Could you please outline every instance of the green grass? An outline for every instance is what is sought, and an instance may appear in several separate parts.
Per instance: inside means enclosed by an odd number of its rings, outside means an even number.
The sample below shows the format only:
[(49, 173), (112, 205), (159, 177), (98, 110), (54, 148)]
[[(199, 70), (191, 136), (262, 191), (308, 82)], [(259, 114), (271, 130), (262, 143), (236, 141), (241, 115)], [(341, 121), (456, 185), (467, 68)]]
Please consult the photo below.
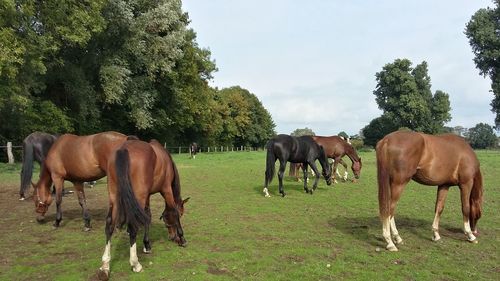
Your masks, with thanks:
[[(303, 193), (302, 185), (287, 176), (284, 186), (287, 195), (284, 199), (279, 196), (276, 177), (270, 187), (271, 198), (265, 198), (262, 193), (265, 164), (265, 152), (201, 153), (193, 160), (184, 155), (173, 155), (181, 176), (183, 198), (191, 197), (182, 220), (188, 246), (183, 249), (168, 241), (166, 230), (159, 218), (162, 211), (162, 197), (157, 194), (152, 197), (153, 222), (151, 236), (154, 252), (149, 255), (139, 253), (139, 259), (144, 268), (142, 273), (132, 273), (128, 261), (128, 238), (123, 230), (116, 232), (112, 241), (111, 278), (115, 280), (497, 280), (500, 273), (500, 203), (500, 193), (496, 177), (500, 172), (500, 153), (495, 151), (477, 151), (486, 183), (482, 218), (479, 222), (479, 244), (467, 243), (461, 230), (462, 219), (458, 187), (450, 190), (440, 225), (442, 241), (432, 242), (431, 226), (433, 217), (436, 188), (411, 183), (406, 188), (396, 210), (396, 223), (405, 243), (396, 254), (384, 250), (378, 213), (375, 154), (371, 152), (360, 152), (364, 165), (359, 183), (347, 182), (328, 187), (322, 179), (313, 196)], [(34, 204), (30, 202), (17, 202), (20, 165), (0, 164), (0, 221), (3, 252), (0, 256), (0, 280), (92, 280), (100, 264), (105, 241), (104, 220), (107, 209), (107, 194), (104, 178), (94, 189), (85, 189), (92, 216), (93, 231), (82, 232), (83, 225), (80, 208), (74, 195), (63, 198), (63, 224), (57, 231), (52, 228), (56, 208), (51, 205), (45, 225), (35, 222)], [(142, 232), (137, 246), (142, 249)]]

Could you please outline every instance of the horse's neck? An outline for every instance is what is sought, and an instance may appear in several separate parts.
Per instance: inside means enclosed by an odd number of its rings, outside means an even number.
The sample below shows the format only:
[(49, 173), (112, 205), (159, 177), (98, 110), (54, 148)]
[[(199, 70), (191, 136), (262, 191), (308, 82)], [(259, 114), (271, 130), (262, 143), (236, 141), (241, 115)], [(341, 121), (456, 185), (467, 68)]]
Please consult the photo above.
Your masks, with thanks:
[(350, 158), (352, 162), (359, 162), (359, 157), (356, 152), (354, 148), (348, 144), (347, 143), (344, 147), (345, 151), (345, 154)]

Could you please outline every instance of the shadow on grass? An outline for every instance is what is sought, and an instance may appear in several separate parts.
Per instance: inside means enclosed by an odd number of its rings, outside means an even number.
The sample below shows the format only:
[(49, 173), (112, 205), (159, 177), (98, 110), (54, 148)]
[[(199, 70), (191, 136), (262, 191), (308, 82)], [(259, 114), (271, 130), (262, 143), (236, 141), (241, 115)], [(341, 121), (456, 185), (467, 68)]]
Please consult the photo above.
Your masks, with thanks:
[[(305, 194), (304, 187), (302, 179), (300, 182), (296, 181), (295, 177), (285, 176), (283, 180), (283, 188), (286, 195), (290, 193), (300, 193)], [(268, 187), (268, 191), (271, 196), (281, 196), (279, 192), (279, 180), (275, 177)], [(264, 178), (262, 178), (262, 184), (258, 185), (253, 188), (256, 193), (263, 194), (264, 184)], [(319, 191), (326, 186), (326, 184), (323, 178), (320, 178), (318, 182), (318, 186), (314, 193)], [(313, 184), (315, 179), (310, 177), (307, 185), (308, 189), (312, 189)]]
[[(354, 238), (355, 239), (373, 246), (378, 247), (384, 246), (385, 242), (382, 236), (382, 226), (378, 216), (371, 217), (337, 217), (329, 219), (328, 222), (329, 226), (338, 230), (345, 234)], [(411, 218), (403, 216), (396, 216), (396, 225), (401, 236), (405, 240), (405, 234), (410, 233), (422, 240), (431, 241), (432, 234), (431, 230), (432, 220), (427, 220)], [(440, 229), (440, 233), (443, 238), (458, 240), (465, 240), (463, 232), (460, 228), (451, 227), (446, 224), (441, 224)]]

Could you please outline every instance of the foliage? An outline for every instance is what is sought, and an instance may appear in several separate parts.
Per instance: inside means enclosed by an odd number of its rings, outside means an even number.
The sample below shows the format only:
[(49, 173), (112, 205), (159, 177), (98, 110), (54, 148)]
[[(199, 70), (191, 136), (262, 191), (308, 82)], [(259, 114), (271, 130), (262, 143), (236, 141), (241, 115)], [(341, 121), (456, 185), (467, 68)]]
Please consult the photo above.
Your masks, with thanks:
[(479, 123), (474, 127), (469, 129), (468, 135), (467, 139), (473, 148), (477, 148), (482, 149), (487, 148), (491, 148), (497, 145), (497, 141), (498, 141), (493, 129), (490, 125), (483, 123)]
[(225, 144), (259, 146), (273, 134), (275, 126), (270, 115), (257, 98), (246, 90), (239, 88), (236, 100), (222, 97), (218, 90), (210, 87), (208, 83), (217, 69), (209, 50), (198, 46), (195, 32), (188, 28), (189, 16), (181, 10), (181, 0), (138, 1), (132, 0), (108, 0), (86, 1), (67, 0), (29, 1), (0, 1), (0, 107), (0, 119), (10, 121), (0, 123), (0, 137), (19, 143), (31, 130), (37, 130), (58, 133), (71, 132), (78, 134), (88, 134), (100, 131), (113, 130), (136, 135), (145, 139), (156, 138), (171, 144), (187, 144), (194, 141), (204, 144), (214, 144), (221, 141)]
[(301, 136), (308, 135), (315, 136), (315, 134), (313, 130), (307, 127), (301, 129), (299, 128), (295, 129), (291, 134), (291, 136)]
[(482, 8), (476, 12), (466, 26), (465, 32), (475, 56), (474, 61), (481, 75), (490, 77), (492, 83), (491, 86), (494, 96), (491, 103), (492, 111), (496, 114), (495, 123), (496, 127), (500, 129), (500, 62), (499, 64), (500, 52), (500, 0), (494, 0), (494, 8)]
[(386, 64), (380, 72), (376, 73), (377, 86), (374, 92), (378, 106), (383, 112), (382, 116), (374, 119), (366, 126), (362, 130), (362, 134), (366, 145), (374, 146), (377, 142), (387, 134), (400, 128), (406, 128), (412, 130), (433, 134), (443, 132), (445, 123), (451, 120), (449, 96), (444, 92), (438, 89), (433, 95), (431, 91), (431, 80), (428, 74), (428, 70), (427, 63), (424, 61), (412, 68), (412, 63), (407, 59), (397, 59), (392, 63)]
[(364, 147), (364, 145), (365, 145), (363, 140), (359, 138), (351, 138), (350, 141), (352, 146), (357, 150), (358, 150)]
[(343, 137), (345, 139), (349, 139), (349, 137), (346, 132), (342, 131), (338, 133), (338, 136)]

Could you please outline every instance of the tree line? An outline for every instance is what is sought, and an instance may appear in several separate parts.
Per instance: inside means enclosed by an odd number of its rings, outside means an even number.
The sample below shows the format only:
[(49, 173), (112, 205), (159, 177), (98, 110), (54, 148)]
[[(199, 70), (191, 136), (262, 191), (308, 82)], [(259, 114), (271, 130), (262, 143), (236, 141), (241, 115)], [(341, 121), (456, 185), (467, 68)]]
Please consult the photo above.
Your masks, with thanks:
[(2, 143), (7, 140), (20, 143), (25, 136), (36, 130), (52, 133), (74, 133), (82, 135), (103, 131), (114, 130), (148, 139), (155, 138), (170, 144), (187, 144), (194, 141), (204, 145), (262, 146), (274, 133), (275, 125), (269, 113), (254, 94), (238, 86), (222, 89), (209, 86), (209, 82), (217, 68), (209, 50), (198, 46), (195, 31), (188, 28), (189, 20), (188, 14), (182, 11), (181, 0), (140, 1), (118, 0), (79, 1), (75, 0), (48, 0), (44, 1), (1, 1), (0, 6), (0, 108), (0, 139)]
[[(275, 133), (275, 125), (270, 114), (254, 94), (238, 86), (222, 89), (212, 87), (208, 84), (217, 68), (209, 49), (201, 48), (196, 41), (196, 32), (188, 27), (189, 17), (182, 9), (180, 0), (137, 1), (129, 0), (98, 0), (94, 1), (60, 0), (34, 1), (0, 1), (0, 138), (0, 142), (11, 141), (19, 144), (25, 136), (36, 130), (52, 133), (70, 132), (82, 135), (111, 130), (136, 135), (144, 139), (156, 138), (170, 145), (186, 145), (196, 140), (200, 145), (263, 146)], [(449, 94), (441, 90), (432, 91), (427, 62), (414, 65), (409, 59), (401, 58), (387, 64), (376, 75), (377, 86), (373, 93), (382, 115), (374, 119), (361, 130), (360, 135), (366, 145), (373, 145), (385, 135), (395, 130), (408, 129), (432, 134), (454, 131), (443, 124), (451, 120)], [(481, 75), (490, 77), (494, 96), (491, 107), (497, 115), (495, 125), (499, 127), (500, 101), (500, 0), (494, 0), (494, 8), (479, 9), (464, 28), (475, 56), (474, 60)], [(490, 146), (497, 141), (492, 127), (486, 124), (479, 124), (469, 130), (467, 137), (476, 147)]]

